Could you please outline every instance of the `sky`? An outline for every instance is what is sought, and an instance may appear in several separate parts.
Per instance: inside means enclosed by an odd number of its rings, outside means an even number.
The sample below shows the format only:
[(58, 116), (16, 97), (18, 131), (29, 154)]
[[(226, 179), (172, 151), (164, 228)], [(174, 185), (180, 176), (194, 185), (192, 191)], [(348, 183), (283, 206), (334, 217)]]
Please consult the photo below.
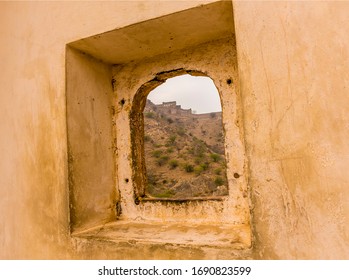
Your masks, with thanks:
[(221, 111), (221, 105), (219, 95), (216, 87), (211, 79), (207, 77), (197, 76), (191, 76), (187, 74), (168, 79), (166, 82), (165, 82), (150, 92), (147, 98), (151, 100), (155, 104), (161, 104), (162, 102), (177, 101), (177, 105), (181, 105), (183, 109), (188, 109), (190, 108), (197, 114)]

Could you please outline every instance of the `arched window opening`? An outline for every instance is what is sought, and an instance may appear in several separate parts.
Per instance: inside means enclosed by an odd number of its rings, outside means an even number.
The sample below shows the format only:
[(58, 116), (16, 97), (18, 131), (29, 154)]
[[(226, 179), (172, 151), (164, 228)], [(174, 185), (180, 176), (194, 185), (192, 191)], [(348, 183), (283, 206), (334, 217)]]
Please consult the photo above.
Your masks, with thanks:
[(146, 182), (144, 193), (144, 198), (168, 200), (184, 200), (218, 198), (228, 194), (228, 181), (226, 175), (226, 165), (224, 145), (224, 133), (222, 123), (222, 111), (219, 93), (212, 80), (206, 76), (193, 76), (186, 74), (167, 79), (164, 83), (149, 92), (146, 98), (146, 104), (143, 112), (144, 116), (144, 151)]

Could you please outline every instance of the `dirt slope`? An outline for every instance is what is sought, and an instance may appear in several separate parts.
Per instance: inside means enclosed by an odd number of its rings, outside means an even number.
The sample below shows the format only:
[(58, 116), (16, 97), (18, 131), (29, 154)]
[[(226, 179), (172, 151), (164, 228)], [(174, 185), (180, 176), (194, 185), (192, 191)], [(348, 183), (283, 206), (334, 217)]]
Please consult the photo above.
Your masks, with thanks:
[(145, 141), (145, 156), (147, 172), (147, 194), (152, 197), (173, 198), (181, 198), (216, 196), (227, 195), (227, 190), (226, 167), (224, 153), (224, 145), (221, 112), (198, 115), (181, 109), (179, 105), (166, 107), (158, 105), (155, 105), (148, 100), (144, 113), (145, 126), (144, 129), (145, 133), (144, 137)]

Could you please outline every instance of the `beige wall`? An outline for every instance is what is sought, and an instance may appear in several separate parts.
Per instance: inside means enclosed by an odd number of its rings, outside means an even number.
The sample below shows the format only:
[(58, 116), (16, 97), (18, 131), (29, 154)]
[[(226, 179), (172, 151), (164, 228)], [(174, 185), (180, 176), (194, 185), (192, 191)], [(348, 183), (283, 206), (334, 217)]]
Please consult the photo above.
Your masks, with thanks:
[[(249, 163), (249, 184), (252, 191), (255, 258), (349, 258), (349, 231), (348, 227), (349, 205), (348, 173), (346, 169), (349, 163), (348, 126), (349, 113), (347, 100), (349, 67), (349, 42), (347, 38), (349, 4), (344, 2), (267, 2), (234, 2), (234, 11), (246, 147)], [(78, 244), (71, 245), (69, 234), (67, 152), (65, 106), (65, 43), (133, 23), (198, 5), (204, 1), (125, 2), (78, 2), (0, 3), (0, 36), (2, 43), (0, 50), (1, 72), (0, 119), (0, 149), (2, 158), (0, 164), (0, 258), (95, 258), (122, 257), (115, 249), (103, 248), (104, 244), (97, 244), (104, 254), (91, 252), (87, 255), (77, 252)], [(123, 257), (131, 258), (145, 258), (155, 250), (159, 258), (172, 258), (161, 247), (131, 248)], [(173, 252), (173, 256), (190, 256), (191, 252), (179, 250)], [(125, 249), (125, 243), (120, 248)]]
[(137, 2), (126, 1), (122, 2), (72, 2), (0, 2), (0, 35), (2, 44), (0, 54), (1, 68), (0, 123), (0, 149), (2, 156), (0, 164), (0, 258), (65, 258), (75, 257), (70, 245), (69, 233), (67, 158), (65, 104), (65, 45), (72, 41), (109, 30), (194, 6), (204, 2), (149, 2), (143, 1)]
[(113, 139), (112, 122), (112, 110), (111, 101), (113, 93), (111, 67), (73, 49), (67, 47), (66, 54), (66, 95), (68, 150), (68, 167), (70, 219), (71, 230), (74, 231), (89, 228), (116, 219), (116, 202), (119, 198), (115, 186), (116, 176), (114, 156), (115, 146)]
[(234, 3), (238, 58), (244, 114), (245, 138), (249, 162), (256, 244), (256, 256), (264, 258), (349, 258), (349, 179), (347, 169), (349, 165), (349, 125), (349, 104), (348, 100), (349, 88), (349, 43), (347, 32), (349, 25), (347, 18), (349, 7), (349, 2), (307, 2), (301, 2)]

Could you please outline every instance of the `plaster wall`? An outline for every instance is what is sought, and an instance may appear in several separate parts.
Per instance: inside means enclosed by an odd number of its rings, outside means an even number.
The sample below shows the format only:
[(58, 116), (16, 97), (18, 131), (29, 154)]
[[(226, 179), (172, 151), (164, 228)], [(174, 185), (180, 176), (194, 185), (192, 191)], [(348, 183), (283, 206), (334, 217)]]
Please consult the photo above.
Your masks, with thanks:
[(234, 9), (239, 71), (243, 104), (245, 140), (249, 164), (249, 183), (252, 189), (253, 219), (256, 257), (283, 259), (349, 259), (349, 191), (348, 187), (349, 179), (347, 170), (349, 163), (348, 128), (349, 58), (348, 54), (349, 42), (347, 35), (349, 24), (347, 17), (349, 10), (349, 2), (304, 1), (290, 2), (245, 2), (235, 1)]
[(112, 100), (113, 91), (111, 82), (112, 78), (111, 67), (73, 49), (67, 47), (66, 56), (66, 80), (67, 118), (69, 175), (70, 207), (70, 223), (72, 231), (84, 229), (111, 221), (116, 220), (116, 203), (118, 199), (118, 192), (115, 186), (116, 173), (114, 156), (115, 152), (115, 142), (112, 129)]
[[(7, 66), (2, 68), (0, 77), (1, 83), (0, 108), (0, 149), (2, 156), (0, 163), (0, 259), (88, 258), (72, 250), (69, 233), (68, 188), (65, 82), (65, 47), (68, 42), (103, 32), (151, 18), (193, 7), (209, 1), (153, 2), (142, 1), (92, 2), (45, 2), (0, 2), (0, 35), (2, 44), (0, 54), (1, 64)], [(93, 251), (88, 257), (93, 258)]]
[[(234, 12), (245, 143), (249, 164), (249, 184), (251, 188), (255, 258), (308, 258), (313, 259), (348, 258), (349, 236), (348, 222), (349, 210), (348, 167), (349, 161), (349, 149), (346, 143), (349, 135), (348, 120), (349, 42), (347, 38), (349, 4), (344, 2), (245, 2), (235, 1)], [(11, 2), (0, 2), (0, 34), (2, 42), (0, 56), (3, 66), (1, 72), (0, 119), (0, 150), (2, 157), (0, 165), (0, 259), (91, 258), (208, 258), (197, 248), (190, 250), (157, 245), (133, 247), (122, 243), (118, 249), (98, 240), (92, 251), (71, 243), (69, 221), (65, 79), (65, 45), (69, 42), (151, 18), (193, 7), (206, 1), (166, 1), (162, 2), (140, 1), (114, 2)], [(231, 254), (225, 254), (220, 257), (231, 258)]]

